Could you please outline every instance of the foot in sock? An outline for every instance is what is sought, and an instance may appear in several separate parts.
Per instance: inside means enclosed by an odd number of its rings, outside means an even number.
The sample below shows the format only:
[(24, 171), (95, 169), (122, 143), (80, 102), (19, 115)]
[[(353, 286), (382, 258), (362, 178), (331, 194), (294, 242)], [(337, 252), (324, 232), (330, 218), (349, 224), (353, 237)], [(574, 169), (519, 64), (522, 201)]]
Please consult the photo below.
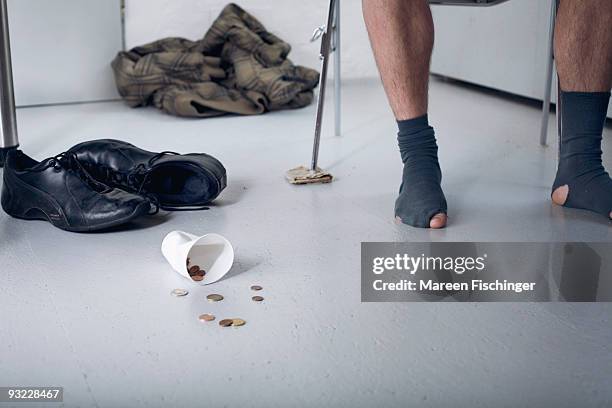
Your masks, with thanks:
[(552, 199), (554, 203), (567, 207), (589, 210), (612, 218), (612, 180), (603, 167), (601, 158), (602, 154), (601, 148), (602, 134), (610, 97), (610, 92), (562, 92), (561, 96), (562, 132), (560, 146), (559, 164), (556, 177), (553, 186)]
[(437, 147), (434, 130), (429, 124), (427, 115), (413, 119), (398, 121), (399, 132), (398, 137), (398, 142), (402, 159), (404, 165), (402, 181), (400, 192), (395, 204), (395, 216), (399, 221), (412, 226), (424, 228), (442, 228), (446, 225), (447, 217), (447, 203), (440, 185), (441, 181), (441, 172), (438, 161), (437, 152)]

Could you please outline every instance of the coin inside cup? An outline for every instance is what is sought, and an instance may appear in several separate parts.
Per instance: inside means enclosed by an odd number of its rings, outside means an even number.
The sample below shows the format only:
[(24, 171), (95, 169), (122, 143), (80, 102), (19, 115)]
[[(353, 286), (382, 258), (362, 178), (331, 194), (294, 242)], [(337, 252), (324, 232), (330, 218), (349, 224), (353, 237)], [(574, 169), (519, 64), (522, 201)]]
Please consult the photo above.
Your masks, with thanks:
[(233, 250), (226, 240), (213, 239), (209, 236), (204, 236), (197, 240), (190, 249), (187, 256), (188, 262), (186, 265), (187, 272), (193, 281), (203, 284), (211, 283), (221, 278), (230, 269), (233, 259)]

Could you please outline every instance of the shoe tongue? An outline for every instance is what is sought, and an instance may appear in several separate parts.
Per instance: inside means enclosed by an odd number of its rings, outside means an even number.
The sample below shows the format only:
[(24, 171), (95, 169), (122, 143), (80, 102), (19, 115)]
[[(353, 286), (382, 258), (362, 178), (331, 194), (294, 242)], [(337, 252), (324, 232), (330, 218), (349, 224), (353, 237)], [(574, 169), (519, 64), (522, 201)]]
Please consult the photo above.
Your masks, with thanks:
[(157, 162), (162, 161), (163, 163), (163, 159), (172, 156), (176, 156), (179, 154), (172, 152), (165, 151), (156, 154), (149, 159), (148, 162), (148, 166), (150, 167), (154, 167)]

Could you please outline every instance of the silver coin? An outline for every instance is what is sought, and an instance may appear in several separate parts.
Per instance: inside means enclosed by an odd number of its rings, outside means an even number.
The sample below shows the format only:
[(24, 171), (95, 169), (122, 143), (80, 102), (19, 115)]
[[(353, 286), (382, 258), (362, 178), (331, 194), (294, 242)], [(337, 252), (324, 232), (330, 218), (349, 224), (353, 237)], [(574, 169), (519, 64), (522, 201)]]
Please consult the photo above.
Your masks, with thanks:
[(242, 326), (246, 324), (246, 321), (242, 319), (238, 318), (231, 319), (232, 321), (232, 326), (237, 327)]
[(188, 290), (184, 289), (177, 288), (177, 289), (172, 290), (171, 294), (174, 296), (178, 297), (182, 297), (188, 295)]
[(224, 299), (222, 295), (216, 294), (211, 294), (207, 296), (207, 300), (212, 302), (216, 302), (220, 301)]

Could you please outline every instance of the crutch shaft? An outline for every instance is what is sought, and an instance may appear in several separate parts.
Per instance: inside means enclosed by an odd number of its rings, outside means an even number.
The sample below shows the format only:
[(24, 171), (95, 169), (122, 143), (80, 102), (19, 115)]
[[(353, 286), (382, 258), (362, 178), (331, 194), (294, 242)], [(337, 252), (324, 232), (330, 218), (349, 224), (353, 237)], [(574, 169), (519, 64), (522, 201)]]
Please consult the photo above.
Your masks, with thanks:
[(310, 169), (314, 172), (318, 166), (318, 159), (321, 133), (324, 109), (325, 94), (326, 88), (330, 49), (331, 47), (331, 41), (334, 11), (336, 0), (330, 0), (327, 22), (325, 29), (321, 37), (321, 44), (320, 57), (322, 61), (321, 64), (321, 70), (319, 91), (317, 105), (317, 110), (315, 124), (315, 131), (312, 158)]

